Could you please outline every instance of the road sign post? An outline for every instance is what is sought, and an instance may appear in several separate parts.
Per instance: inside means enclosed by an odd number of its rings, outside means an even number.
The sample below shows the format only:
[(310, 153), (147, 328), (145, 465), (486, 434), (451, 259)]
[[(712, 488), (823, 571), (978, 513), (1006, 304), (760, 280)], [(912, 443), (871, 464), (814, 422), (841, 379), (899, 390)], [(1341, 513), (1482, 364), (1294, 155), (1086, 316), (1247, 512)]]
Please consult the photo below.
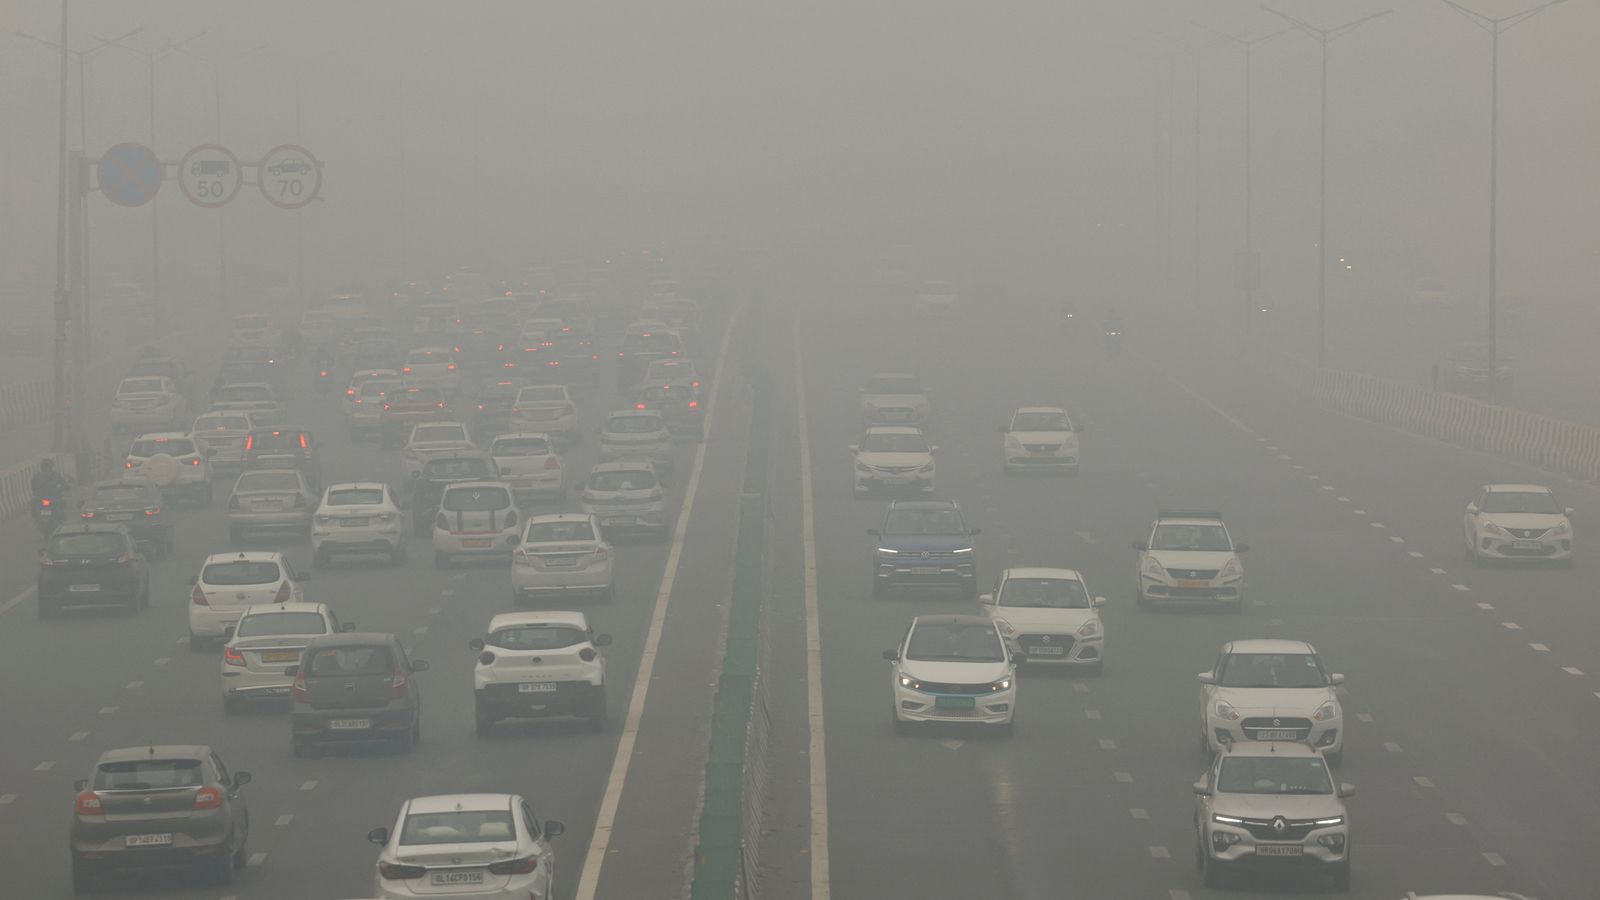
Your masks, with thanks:
[(203, 144), (191, 149), (178, 165), (178, 182), (184, 194), (192, 203), (205, 208), (217, 208), (229, 203), (237, 194), (243, 185), (243, 171), (237, 157), (226, 148), (216, 144)]
[(304, 207), (318, 196), (322, 180), (321, 163), (305, 148), (290, 144), (284, 144), (269, 150), (258, 164), (258, 182), (263, 196), (272, 204), (284, 209), (294, 210)]

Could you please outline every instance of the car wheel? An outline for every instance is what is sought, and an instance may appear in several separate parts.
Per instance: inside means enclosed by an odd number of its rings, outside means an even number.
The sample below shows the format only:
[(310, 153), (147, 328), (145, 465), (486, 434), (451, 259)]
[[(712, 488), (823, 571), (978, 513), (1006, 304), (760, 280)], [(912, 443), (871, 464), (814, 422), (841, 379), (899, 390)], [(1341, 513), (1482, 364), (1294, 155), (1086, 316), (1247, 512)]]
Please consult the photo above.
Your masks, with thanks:
[(484, 704), (480, 701), (475, 704), (475, 726), (477, 738), (490, 738), (493, 733), (493, 727), (496, 721), (495, 717), (488, 711)]
[(441, 569), (449, 567), (451, 560), (449, 554), (441, 551), (435, 551), (434, 556), (434, 564), (436, 568)]
[(1342, 748), (1337, 751), (1331, 751), (1324, 754), (1324, 759), (1329, 766), (1335, 768), (1342, 767), (1344, 760), (1344, 752)]
[(607, 706), (605, 694), (602, 692), (594, 703), (586, 717), (590, 732), (598, 733), (603, 732), (605, 728), (607, 717)]
[(96, 886), (96, 878), (91, 869), (85, 864), (74, 859), (71, 865), (71, 881), (74, 894), (88, 894), (93, 892)]
[(169, 530), (164, 541), (162, 553), (163, 558), (172, 558), (175, 554), (175, 530)]
[(392, 565), (402, 565), (406, 562), (407, 556), (407, 551), (405, 545), (397, 541), (391, 550), (389, 558)]
[(203, 865), (212, 882), (219, 885), (229, 885), (234, 881), (235, 871), (233, 858), (230, 854), (219, 859), (209, 861)]

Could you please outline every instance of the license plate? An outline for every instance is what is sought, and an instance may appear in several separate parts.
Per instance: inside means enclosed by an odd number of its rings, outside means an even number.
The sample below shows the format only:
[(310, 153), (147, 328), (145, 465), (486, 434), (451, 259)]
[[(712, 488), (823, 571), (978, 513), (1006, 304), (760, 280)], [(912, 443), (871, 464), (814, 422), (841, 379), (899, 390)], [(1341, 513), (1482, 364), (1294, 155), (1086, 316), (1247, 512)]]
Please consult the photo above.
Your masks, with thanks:
[(1029, 657), (1040, 656), (1062, 656), (1065, 652), (1066, 647), (1055, 645), (1040, 645), (1025, 647), (1025, 652)]
[(636, 524), (637, 520), (635, 517), (608, 517), (601, 520), (602, 526), (621, 525), (629, 525)]
[(491, 544), (491, 539), (487, 538), (467, 538), (462, 540), (461, 544), (463, 548), (488, 548)]
[(1299, 845), (1259, 845), (1256, 852), (1258, 856), (1291, 857), (1297, 857), (1302, 855), (1303, 847)]
[(364, 527), (370, 522), (368, 518), (363, 517), (361, 518), (348, 518), (340, 520), (341, 527)]
[(568, 568), (575, 567), (577, 563), (576, 558), (549, 558), (543, 561), (547, 568), (557, 568), (564, 567)]
[(936, 566), (912, 566), (910, 572), (914, 575), (936, 575), (940, 573), (940, 568)]
[(431, 873), (430, 881), (432, 885), (441, 886), (472, 884), (484, 884), (484, 873), (480, 871), (473, 872), (437, 872)]
[(517, 686), (520, 693), (531, 693), (554, 692), (558, 689), (557, 684), (552, 682), (545, 682), (541, 683), (522, 683)]
[(119, 514), (109, 514), (104, 517), (106, 521), (112, 522), (131, 521), (133, 517), (131, 513), (123, 513)]
[(1181, 588), (1204, 588), (1209, 587), (1209, 582), (1204, 580), (1177, 580), (1175, 585)]
[(282, 469), (285, 468), (294, 468), (296, 462), (294, 458), (259, 458), (258, 461), (266, 468)]
[(372, 724), (370, 719), (334, 719), (329, 722), (330, 729), (335, 730), (363, 730), (370, 729)]
[(297, 661), (300, 657), (300, 652), (292, 650), (278, 650), (274, 651), (262, 651), (260, 660), (264, 663), (292, 663)]
[(97, 592), (101, 590), (101, 585), (97, 584), (72, 584), (69, 588), (69, 592)]
[(1513, 548), (1519, 550), (1538, 550), (1542, 548), (1542, 544), (1537, 541), (1519, 541), (1513, 541)]
[(173, 842), (173, 833), (157, 833), (155, 834), (142, 834), (126, 835), (125, 840), (125, 846), (130, 847), (153, 846), (170, 846)]
[(971, 709), (975, 708), (975, 698), (968, 696), (941, 696), (936, 697), (935, 706), (939, 708), (954, 709)]
[(513, 488), (521, 488), (525, 489), (533, 486), (533, 482), (532, 479), (526, 478), (520, 479), (513, 479), (509, 482)]
[(1298, 732), (1294, 730), (1260, 730), (1256, 732), (1256, 739), (1261, 740), (1294, 740), (1298, 738)]

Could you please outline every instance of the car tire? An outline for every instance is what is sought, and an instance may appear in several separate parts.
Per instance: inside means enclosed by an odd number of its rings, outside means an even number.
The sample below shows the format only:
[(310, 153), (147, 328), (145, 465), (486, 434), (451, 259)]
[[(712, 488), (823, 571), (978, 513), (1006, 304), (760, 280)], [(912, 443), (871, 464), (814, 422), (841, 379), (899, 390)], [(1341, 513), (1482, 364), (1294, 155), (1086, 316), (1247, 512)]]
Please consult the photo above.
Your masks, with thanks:
[(71, 864), (71, 882), (72, 890), (75, 895), (86, 895), (94, 892), (97, 885), (97, 878), (88, 865), (74, 859)]
[(906, 721), (902, 719), (891, 709), (892, 732), (897, 735), (906, 735), (911, 733), (912, 723)]
[(489, 738), (493, 736), (493, 727), (497, 720), (487, 709), (483, 703), (480, 701), (475, 704), (475, 729), (477, 738)]
[(1338, 893), (1346, 893), (1350, 892), (1351, 878), (1350, 862), (1348, 858), (1342, 862), (1337, 864), (1330, 879), (1329, 889)]
[(591, 707), (586, 719), (590, 731), (594, 733), (604, 732), (607, 719), (607, 708), (606, 697), (602, 689), (598, 698)]
[(292, 743), (292, 752), (295, 757), (305, 759), (321, 756), (321, 747), (312, 740), (304, 738), (293, 738)]
[(170, 559), (175, 555), (175, 529), (168, 531), (164, 541), (161, 555), (163, 558)]
[(208, 880), (217, 885), (230, 885), (234, 882), (235, 870), (233, 857), (231, 853), (216, 860), (210, 860), (203, 864), (203, 871), (210, 876)]
[(1337, 751), (1330, 751), (1323, 754), (1326, 762), (1331, 768), (1339, 768), (1343, 766), (1344, 762), (1344, 751), (1342, 748)]

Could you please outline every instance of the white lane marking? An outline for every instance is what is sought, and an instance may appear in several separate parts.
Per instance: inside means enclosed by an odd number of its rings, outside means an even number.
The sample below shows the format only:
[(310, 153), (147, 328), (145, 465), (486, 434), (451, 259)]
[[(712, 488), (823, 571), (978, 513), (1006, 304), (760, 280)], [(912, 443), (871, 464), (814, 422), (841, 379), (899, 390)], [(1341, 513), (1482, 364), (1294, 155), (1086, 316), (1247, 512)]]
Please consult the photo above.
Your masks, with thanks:
[(1366, 723), (1371, 723), (1374, 721), (1373, 716), (1369, 713), (1361, 712), (1356, 714), (1357, 720)]
[(1391, 535), (1389, 539), (1394, 543), (1398, 544), (1402, 544), (1405, 542), (1403, 538), (1398, 536)]
[(1352, 513), (1360, 516), (1364, 516), (1368, 513), (1363, 509), (1352, 509)]
[(1141, 808), (1130, 808), (1131, 817), (1137, 820), (1149, 820), (1149, 815), (1148, 810)]
[(427, 614), (431, 616), (438, 615), (442, 612), (441, 608), (437, 607), (432, 607), (427, 610)]
[(110, 715), (114, 714), (118, 711), (118, 707), (114, 706), (106, 706), (99, 709), (99, 714), (104, 715)]
[(1322, 490), (1331, 492), (1336, 490), (1335, 486), (1323, 484)]
[(309, 780), (304, 782), (300, 787), (300, 791), (310, 791), (315, 789), (318, 784), (318, 780)]
[(1320, 477), (1317, 475), (1308, 473), (1305, 477), (1309, 480), (1320, 480)]
[(1086, 718), (1092, 720), (1099, 720), (1101, 717), (1100, 711), (1091, 709), (1087, 709), (1083, 711)]
[(1280, 447), (1273, 445), (1269, 445), (1265, 448), (1270, 451), (1275, 453), (1279, 451)]
[(1075, 535), (1079, 537), (1085, 544), (1094, 545), (1098, 542), (1089, 531), (1074, 531)]
[(83, 731), (78, 731), (69, 736), (68, 741), (73, 742), (79, 742), (84, 740), (89, 736), (89, 732)]
[(1382, 523), (1374, 521), (1374, 522), (1369, 523), (1371, 527), (1378, 529), (1386, 529), (1386, 525)]
[(1460, 813), (1456, 812), (1445, 812), (1445, 817), (1451, 824), (1459, 826), (1464, 826), (1468, 823), (1466, 817)]
[(142, 688), (144, 682), (140, 680), (127, 682), (126, 689), (131, 690), (136, 690)]
[(441, 598), (448, 598), (454, 595), (455, 591), (450, 588), (443, 588), (440, 593)]
[(1187, 890), (1179, 889), (1169, 889), (1169, 900), (1192, 900), (1191, 894)]
[(1170, 851), (1165, 846), (1151, 846), (1149, 849), (1150, 857), (1158, 859), (1171, 859)]
[(1133, 777), (1131, 773), (1123, 772), (1115, 772), (1114, 775), (1115, 780), (1120, 783), (1133, 783)]
[(1408, 555), (1409, 556), (1416, 559), (1420, 559), (1423, 558), (1423, 553), (1416, 551), (1407, 551)]
[(957, 750), (964, 745), (964, 741), (958, 739), (946, 738), (942, 738), (937, 743), (949, 750), (953, 751)]
[(1166, 376), (1167, 380), (1217, 415), (1238, 430), (1248, 436), (1259, 437), (1255, 431), (1233, 416), (1229, 414), (1201, 395), (1187, 384), (1170, 376)]
[(291, 824), (294, 818), (294, 814), (283, 814), (276, 818), (275, 825), (278, 826), (287, 826)]
[(425, 635), (428, 630), (428, 626), (420, 626), (413, 629), (413, 633), (418, 636)]
[(1483, 852), (1483, 856), (1490, 866), (1501, 867), (1506, 866), (1506, 862), (1500, 854), (1492, 851)]
[(1099, 739), (1098, 742), (1100, 749), (1108, 751), (1115, 750), (1117, 745), (1113, 739)]
[(1073, 682), (1073, 690), (1078, 693), (1089, 693), (1090, 689), (1088, 685), (1081, 682)]
[(1570, 675), (1577, 676), (1583, 676), (1585, 673), (1579, 668), (1567, 666), (1569, 667), (1563, 667), (1563, 671)]
[(1399, 753), (1403, 751), (1399, 744), (1392, 742), (1385, 742), (1384, 746), (1387, 752), (1394, 753)]
[(33, 771), (38, 772), (44, 772), (53, 769), (55, 765), (54, 761), (43, 761), (33, 766)]
[(1460, 583), (1454, 583), (1450, 586), (1455, 590), (1461, 592), (1468, 592), (1472, 589), (1468, 586)]
[(5, 794), (0, 794), (0, 805), (8, 805), (14, 802), (17, 798), (17, 794), (7, 793)]
[(1438, 567), (1430, 567), (1430, 571), (1432, 574), (1441, 575), (1446, 574), (1446, 570), (1442, 568)]
[(1294, 464), (1291, 469), (1298, 470), (1303, 470), (1304, 466), (1300, 464)]
[(1341, 496), (1335, 498), (1337, 502), (1346, 503), (1350, 502), (1349, 498)]
[(1537, 652), (1544, 653), (1550, 652), (1550, 648), (1546, 645), (1542, 643), (1529, 643), (1530, 648)]
[(13, 597), (0, 606), (0, 615), (21, 604), (27, 601), (37, 594), (37, 584), (29, 587)]
[(1414, 776), (1413, 779), (1417, 786), (1423, 788), (1433, 788), (1434, 784), (1427, 776)]
[(1485, 602), (1477, 602), (1475, 605), (1478, 609), (1483, 610), (1493, 610), (1494, 608), (1491, 603)]
[(1293, 458), (1287, 454), (1279, 454), (1277, 458), (1281, 461), (1289, 461)]
[[(620, 800), (635, 753), (635, 747), (681, 557), (704, 466), (706, 448), (710, 442), (703, 440), (697, 447), (674, 530), (630, 698), (629, 704), (576, 889), (573, 900), (594, 900), (616, 820)], [(824, 827), (821, 851), (812, 846), (813, 897), (827, 898), (826, 873), (826, 831)], [(721, 388), (728, 379), (718, 377), (713, 383), (701, 435), (710, 436), (718, 409)], [(715, 365), (716, 372), (728, 372), (725, 364), (735, 324), (732, 320), (725, 329)], [(819, 854), (824, 860), (822, 892), (817, 894), (816, 865)], [(803, 466), (806, 455), (803, 402), (800, 411)], [(809, 565), (806, 574), (814, 596), (814, 565)], [(814, 724), (820, 729), (820, 714)], [(813, 799), (818, 788), (813, 782)], [(795, 351), (799, 354), (797, 333)], [(813, 756), (813, 775), (817, 763)], [(803, 480), (810, 480), (803, 470)]]
[(166, 666), (170, 661), (170, 659), (166, 657), (160, 657), (152, 661), (152, 666)]
[(1514, 622), (1505, 622), (1501, 623), (1503, 627), (1509, 630), (1521, 630), (1521, 626)]
[(247, 866), (252, 867), (258, 867), (264, 863), (268, 854), (265, 852), (258, 852), (250, 855), (247, 862)]

